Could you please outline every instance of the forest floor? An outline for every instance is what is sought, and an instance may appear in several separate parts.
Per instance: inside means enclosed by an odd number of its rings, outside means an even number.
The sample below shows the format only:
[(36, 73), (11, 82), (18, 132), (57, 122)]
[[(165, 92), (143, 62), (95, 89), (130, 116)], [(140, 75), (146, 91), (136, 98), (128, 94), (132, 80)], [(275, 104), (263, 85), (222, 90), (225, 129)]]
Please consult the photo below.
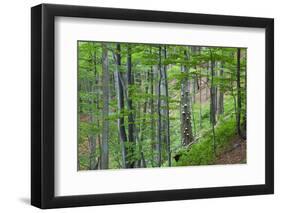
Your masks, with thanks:
[(217, 158), (215, 162), (215, 164), (233, 164), (246, 163), (246, 140), (243, 139), (239, 136), (237, 135), (231, 140), (229, 148), (219, 156)]

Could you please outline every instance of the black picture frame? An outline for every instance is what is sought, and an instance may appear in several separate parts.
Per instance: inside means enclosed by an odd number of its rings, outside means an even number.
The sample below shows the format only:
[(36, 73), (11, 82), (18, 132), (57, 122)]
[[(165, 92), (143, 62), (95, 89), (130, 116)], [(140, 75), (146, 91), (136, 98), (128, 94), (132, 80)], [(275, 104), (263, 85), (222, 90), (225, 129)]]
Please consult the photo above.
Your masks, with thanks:
[[(121, 9), (95, 7), (42, 4), (31, 8), (31, 113), (31, 204), (37, 207), (45, 209), (52, 208), (114, 204), (148, 202), (204, 198), (215, 198), (220, 197), (270, 194), (274, 193), (274, 20), (269, 18), (262, 18), (231, 16), (200, 14), (156, 11)], [(55, 57), (54, 36), (54, 21), (57, 16), (69, 17), (92, 18), (154, 22), (191, 24), (261, 28), (265, 29), (266, 35), (265, 62), (266, 108), (265, 113), (266, 117), (265, 140), (265, 184), (259, 185), (233, 186), (207, 188), (136, 192), (104, 194), (63, 196), (57, 197), (54, 195), (55, 183), (54, 179), (55, 175), (54, 167), (55, 119), (55, 108), (54, 61)]]

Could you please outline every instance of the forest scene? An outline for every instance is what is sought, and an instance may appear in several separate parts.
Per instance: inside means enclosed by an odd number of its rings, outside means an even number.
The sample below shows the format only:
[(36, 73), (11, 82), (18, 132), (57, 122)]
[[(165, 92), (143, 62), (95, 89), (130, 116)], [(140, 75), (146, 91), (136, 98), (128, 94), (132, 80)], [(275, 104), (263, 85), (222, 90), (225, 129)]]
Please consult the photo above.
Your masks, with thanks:
[(220, 47), (154, 44), (123, 43), (111, 42), (77, 41), (77, 48), (78, 56), (77, 60), (78, 84), (78, 111), (77, 170), (91, 170), (168, 167), (210, 165), (243, 164), (247, 163), (246, 152), (246, 129), (247, 117), (246, 113), (247, 63), (247, 48), (237, 47)]

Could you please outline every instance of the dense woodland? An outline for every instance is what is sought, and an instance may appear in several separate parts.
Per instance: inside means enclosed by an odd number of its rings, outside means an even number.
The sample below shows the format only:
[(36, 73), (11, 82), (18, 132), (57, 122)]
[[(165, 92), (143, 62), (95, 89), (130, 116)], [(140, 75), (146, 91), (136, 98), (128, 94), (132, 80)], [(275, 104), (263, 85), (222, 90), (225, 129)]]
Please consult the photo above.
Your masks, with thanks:
[(78, 170), (88, 170), (161, 167), (246, 163), (246, 60), (247, 48), (208, 47), (173, 45), (116, 43), (88, 42), (78, 41), (78, 52)]

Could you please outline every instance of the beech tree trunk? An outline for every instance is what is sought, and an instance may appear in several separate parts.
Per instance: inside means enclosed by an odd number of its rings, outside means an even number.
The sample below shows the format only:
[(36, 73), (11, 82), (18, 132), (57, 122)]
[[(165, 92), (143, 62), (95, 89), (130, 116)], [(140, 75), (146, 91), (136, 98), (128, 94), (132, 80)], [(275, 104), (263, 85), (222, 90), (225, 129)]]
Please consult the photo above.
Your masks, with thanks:
[(109, 111), (109, 77), (108, 56), (108, 52), (106, 44), (102, 44), (102, 61), (103, 81), (102, 79), (103, 87), (102, 85), (103, 89), (102, 88), (103, 94), (103, 105), (102, 118), (103, 116), (102, 123), (103, 121), (102, 137), (101, 162), (101, 169), (108, 169), (109, 163), (109, 151), (108, 147), (109, 133), (109, 123), (108, 119)]
[[(247, 89), (247, 75), (246, 71), (247, 69), (247, 65), (246, 65), (247, 63), (245, 62), (245, 72), (244, 81), (245, 81), (244, 86), (245, 84), (244, 88), (245, 86), (244, 92), (245, 90), (245, 98), (244, 96), (245, 100), (244, 102), (245, 104), (245, 108), (243, 122), (244, 138), (246, 141), (247, 133), (247, 91), (246, 93)], [(246, 61), (247, 60), (247, 56), (245, 54), (245, 60)]]
[(118, 124), (119, 133), (121, 145), (122, 159), (122, 167), (125, 168), (126, 168), (126, 150), (127, 136), (124, 123), (124, 89), (121, 80), (120, 70), (121, 64), (121, 51), (120, 44), (117, 44), (116, 47), (115, 59), (116, 61), (116, 68), (114, 73), (115, 83), (115, 87), (117, 100), (117, 104), (118, 108), (117, 111), (119, 115), (117, 120)]
[(127, 162), (127, 168), (133, 168), (135, 163), (134, 160), (135, 137), (134, 134), (134, 114), (133, 110), (132, 91), (132, 87), (134, 84), (132, 72), (131, 50), (131, 48), (130, 43), (129, 45), (128, 43), (127, 50), (127, 74), (128, 94), (127, 102), (128, 116), (128, 139), (129, 145), (128, 143)]
[(202, 126), (202, 79), (201, 68), (198, 69), (200, 69), (199, 74), (200, 72), (199, 77), (199, 99), (200, 103), (199, 110), (199, 126), (201, 130)]
[(162, 161), (162, 125), (161, 116), (162, 118), (161, 111), (161, 88), (162, 78), (161, 63), (162, 65), (161, 58), (161, 47), (159, 47), (159, 63), (158, 67), (159, 71), (158, 91), (158, 101), (157, 105), (158, 121), (158, 129), (157, 134), (158, 132), (157, 139), (158, 137), (157, 146), (158, 157), (157, 161), (158, 167), (161, 167)]
[(240, 59), (241, 49), (239, 48), (237, 48), (237, 131), (240, 137), (241, 136), (242, 138), (241, 129), (241, 123), (240, 125), (241, 121), (240, 121), (241, 119), (241, 106), (242, 108), (241, 99), (241, 93), (240, 76)]
[[(219, 101), (218, 114), (220, 115), (224, 113), (224, 93), (222, 85), (222, 83), (220, 83), (219, 94)], [(220, 77), (222, 79), (223, 79), (224, 71), (224, 66), (223, 62), (221, 62)]]
[[(91, 132), (88, 136), (89, 148), (89, 166), (90, 170), (96, 169), (97, 168), (96, 157), (96, 135)], [(96, 70), (96, 51), (94, 51), (94, 56), (93, 54), (92, 60), (94, 71), (94, 78), (89, 81), (89, 92), (93, 94), (95, 89), (94, 88), (98, 82), (98, 78)], [(95, 125), (94, 122), (94, 113), (92, 109), (93, 108), (90, 108), (89, 113), (89, 122), (91, 125), (91, 126)], [(95, 104), (97, 100), (96, 99), (94, 96), (90, 97), (89, 104), (91, 106)]]
[[(214, 80), (215, 72), (214, 68), (215, 64), (213, 60), (214, 59), (211, 59), (211, 82), (210, 92), (210, 96), (211, 100), (210, 101), (210, 121), (212, 125), (215, 125), (216, 123), (216, 88), (214, 84)], [(213, 58), (212, 57), (211, 55), (211, 58)], [(211, 54), (212, 55), (212, 52)]]
[[(154, 154), (156, 138), (155, 129), (156, 122), (155, 121), (155, 117), (154, 98), (154, 73), (153, 66), (150, 66), (150, 93), (152, 97), (150, 100), (150, 119), (151, 135), (150, 133), (151, 141), (151, 153), (150, 151), (151, 157), (151, 165), (154, 166)], [(152, 54), (152, 51), (150, 47), (150, 54)]]
[[(169, 96), (168, 89), (167, 72), (167, 67), (164, 63), (163, 68), (163, 74), (165, 87), (166, 105), (166, 116), (165, 120), (166, 124), (165, 127), (166, 127), (165, 131), (166, 137), (166, 151), (168, 162), (168, 166), (171, 166), (171, 159), (170, 142), (170, 126), (169, 109)], [(164, 48), (164, 59), (168, 58), (167, 57), (167, 54), (166, 45)]]
[[(189, 70), (187, 66), (188, 65), (184, 65), (183, 70), (183, 72), (185, 76), (181, 83), (181, 126), (182, 144), (183, 146), (187, 146), (189, 144), (193, 141), (192, 127), (191, 118), (191, 100), (190, 89)], [(186, 50), (185, 52), (186, 60), (188, 60), (188, 54)]]
[[(140, 139), (138, 142), (139, 160), (138, 158), (138, 167), (146, 167), (146, 162), (143, 149), (143, 143), (145, 138), (146, 122), (146, 118), (145, 116), (147, 112), (148, 104), (148, 100), (146, 99), (144, 103), (143, 110), (143, 117), (142, 122), (140, 126), (140, 131), (139, 136), (140, 134)], [(145, 87), (145, 94), (148, 95), (149, 90), (148, 85), (148, 83)], [(149, 77), (150, 71), (148, 71), (147, 76), (147, 82), (149, 81)], [(141, 111), (141, 110), (142, 109), (138, 110)]]
[(212, 51), (210, 49), (211, 61), (211, 83), (210, 94), (211, 98), (210, 103), (210, 119), (212, 128), (213, 140), (213, 152), (215, 156), (216, 154), (216, 137), (215, 133), (216, 117), (216, 88), (214, 84), (215, 69), (214, 71), (215, 62), (214, 60)]

